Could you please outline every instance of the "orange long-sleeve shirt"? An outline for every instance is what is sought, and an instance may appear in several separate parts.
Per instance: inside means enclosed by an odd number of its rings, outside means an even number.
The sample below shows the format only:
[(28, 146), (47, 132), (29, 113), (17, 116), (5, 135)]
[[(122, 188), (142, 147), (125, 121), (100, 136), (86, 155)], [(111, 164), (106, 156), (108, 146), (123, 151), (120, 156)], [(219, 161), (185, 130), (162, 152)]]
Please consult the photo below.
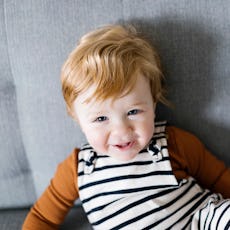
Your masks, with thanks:
[[(230, 169), (226, 167), (224, 163), (211, 154), (195, 136), (187, 132), (175, 127), (167, 127), (166, 132), (167, 133), (168, 149), (173, 172), (177, 179), (182, 179), (191, 176), (196, 179), (201, 186), (215, 192), (221, 193), (226, 198), (230, 198)], [(63, 161), (58, 167), (56, 173), (48, 187), (31, 209), (23, 225), (23, 230), (49, 230), (58, 229), (58, 227), (63, 221), (70, 208), (73, 206), (75, 200), (79, 197), (77, 180), (78, 154), (79, 149), (75, 149), (66, 160)]]

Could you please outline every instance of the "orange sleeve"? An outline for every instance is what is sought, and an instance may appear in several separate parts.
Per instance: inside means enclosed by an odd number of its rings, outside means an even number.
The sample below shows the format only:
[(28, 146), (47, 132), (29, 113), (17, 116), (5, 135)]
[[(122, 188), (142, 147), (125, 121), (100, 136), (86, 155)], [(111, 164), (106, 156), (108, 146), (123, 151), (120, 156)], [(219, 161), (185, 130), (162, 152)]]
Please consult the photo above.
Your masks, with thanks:
[(77, 178), (77, 155), (78, 151), (76, 148), (69, 157), (61, 163), (59, 165), (56, 171), (55, 175), (51, 181), (50, 184), (44, 192), (31, 209), (26, 218), (22, 228), (24, 230), (49, 230), (58, 229), (59, 226), (63, 221), (70, 208), (73, 206), (75, 200), (79, 197), (78, 193)]
[(230, 170), (223, 162), (219, 160), (207, 150), (203, 144), (193, 135), (187, 132), (175, 127), (168, 127), (167, 131), (169, 138), (168, 137), (169, 152), (171, 160), (172, 167), (175, 175), (178, 179), (182, 179), (182, 177), (186, 177), (191, 176), (196, 179), (201, 186), (210, 190), (213, 192), (220, 193), (226, 198), (230, 198)]

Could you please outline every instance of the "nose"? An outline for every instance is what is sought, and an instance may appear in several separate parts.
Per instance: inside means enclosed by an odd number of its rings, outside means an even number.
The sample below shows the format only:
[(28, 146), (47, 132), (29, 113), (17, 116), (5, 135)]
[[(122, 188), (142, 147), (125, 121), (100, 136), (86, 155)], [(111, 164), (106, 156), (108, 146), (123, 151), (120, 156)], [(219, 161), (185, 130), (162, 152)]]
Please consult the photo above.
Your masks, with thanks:
[(118, 121), (113, 124), (112, 133), (113, 136), (118, 138), (121, 139), (125, 139), (123, 140), (129, 139), (132, 133), (132, 129), (133, 130), (131, 123), (126, 120), (120, 120)]

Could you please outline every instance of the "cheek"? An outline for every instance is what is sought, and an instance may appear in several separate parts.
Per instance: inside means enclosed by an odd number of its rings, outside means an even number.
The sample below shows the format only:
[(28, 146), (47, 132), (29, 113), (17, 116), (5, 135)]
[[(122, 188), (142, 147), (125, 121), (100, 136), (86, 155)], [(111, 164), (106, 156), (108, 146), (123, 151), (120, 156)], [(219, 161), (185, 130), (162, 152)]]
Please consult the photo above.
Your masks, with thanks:
[(154, 116), (150, 115), (152, 116), (147, 117), (149, 118), (145, 120), (142, 124), (142, 131), (145, 137), (145, 138), (149, 139), (147, 138), (151, 139), (154, 133)]
[(154, 133), (154, 122), (147, 122), (149, 123), (145, 123), (143, 126), (142, 133), (143, 131), (143, 136), (148, 139), (148, 138), (151, 139)]
[(106, 133), (105, 133), (100, 129), (86, 129), (88, 130), (83, 130), (84, 133), (87, 139), (87, 140), (89, 143), (94, 149), (99, 151), (100, 150), (101, 152), (104, 147), (106, 143), (107, 138), (106, 137)]

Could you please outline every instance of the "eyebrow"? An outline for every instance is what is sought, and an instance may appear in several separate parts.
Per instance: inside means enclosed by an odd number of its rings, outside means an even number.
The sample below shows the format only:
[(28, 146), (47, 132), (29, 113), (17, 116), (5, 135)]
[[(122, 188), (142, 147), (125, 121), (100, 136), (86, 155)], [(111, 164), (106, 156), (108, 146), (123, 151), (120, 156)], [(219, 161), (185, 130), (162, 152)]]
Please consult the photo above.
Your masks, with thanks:
[(106, 113), (104, 112), (106, 111), (97, 111), (93, 110), (95, 111), (91, 111), (85, 116), (88, 118), (96, 117), (101, 116)]
[[(89, 112), (87, 115), (86, 114), (87, 118), (90, 118), (104, 115), (106, 112), (106, 110), (103, 111), (103, 110), (98, 111), (94, 110), (90, 111)], [(143, 105), (147, 105), (147, 102), (145, 101), (140, 101), (133, 104), (129, 104), (131, 105), (128, 107), (133, 107)]]
[(132, 106), (145, 105), (148, 103), (145, 101), (140, 101), (142, 102), (138, 102), (131, 105)]

